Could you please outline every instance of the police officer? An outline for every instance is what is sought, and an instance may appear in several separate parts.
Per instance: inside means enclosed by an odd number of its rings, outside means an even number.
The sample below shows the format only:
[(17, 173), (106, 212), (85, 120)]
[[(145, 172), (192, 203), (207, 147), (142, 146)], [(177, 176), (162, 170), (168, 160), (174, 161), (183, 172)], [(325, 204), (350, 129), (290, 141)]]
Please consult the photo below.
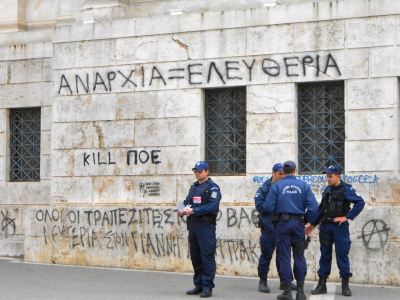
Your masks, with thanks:
[(219, 206), (222, 196), (218, 185), (208, 177), (209, 171), (209, 167), (207, 163), (203, 161), (198, 161), (193, 169), (197, 180), (191, 187), (188, 195), (183, 205), (190, 205), (193, 207), (178, 211), (179, 216), (188, 215), (188, 223), (190, 250), (191, 259), (195, 274), (193, 280), (195, 288), (186, 292), (189, 295), (195, 295), (200, 294), (200, 297), (212, 297), (212, 290), (215, 286), (214, 281), (216, 270), (216, 263), (215, 259), (216, 247), (216, 218), (219, 211)]
[(264, 204), (264, 208), (269, 212), (274, 214), (273, 220), (276, 224), (277, 253), (280, 266), (280, 271), (281, 281), (284, 286), (284, 292), (276, 298), (286, 300), (292, 300), (291, 283), (293, 280), (293, 275), (291, 267), (291, 246), (293, 249), (294, 266), (293, 268), (294, 276), (297, 281), (297, 289), (296, 300), (303, 300), (307, 299), (304, 293), (304, 282), (307, 271), (306, 260), (304, 256), (305, 244), (305, 222), (314, 218), (318, 208), (318, 204), (312, 191), (308, 184), (302, 181), (296, 179), (296, 164), (292, 161), (286, 161), (283, 165), (283, 169), (285, 176), (282, 180), (273, 185)]
[[(269, 270), (271, 259), (276, 246), (276, 241), (275, 226), (272, 222), (273, 214), (269, 213), (263, 206), (269, 192), (273, 184), (281, 180), (284, 176), (282, 163), (276, 163), (272, 169), (272, 177), (262, 184), (258, 189), (254, 197), (256, 209), (261, 215), (262, 224), (261, 225), (261, 235), (260, 239), (261, 249), (261, 254), (258, 266), (258, 275), (260, 279), (259, 286), (259, 291), (265, 293), (271, 293), (267, 283), (267, 277)], [(276, 265), (279, 277), (280, 276), (279, 267), (279, 261), (276, 257)], [(292, 289), (296, 290), (298, 288), (292, 283)], [(280, 284), (280, 289), (283, 290), (283, 283)]]
[[(327, 293), (326, 281), (329, 276), (331, 271), (332, 253), (332, 246), (335, 242), (336, 259), (342, 281), (342, 294), (345, 296), (351, 296), (351, 291), (349, 287), (349, 278), (353, 276), (350, 270), (350, 266), (348, 254), (350, 250), (351, 241), (349, 231), (349, 219), (353, 220), (362, 210), (365, 204), (363, 199), (351, 185), (347, 184), (340, 179), (341, 169), (339, 165), (333, 165), (323, 172), (327, 176), (328, 186), (323, 193), (317, 216), (311, 223), (307, 225), (307, 231), (311, 232), (315, 226), (321, 223), (319, 227), (321, 257), (319, 263), (320, 267), (318, 271), (319, 279), (318, 285), (312, 292), (313, 295), (323, 294)], [(355, 204), (350, 209), (350, 203)]]

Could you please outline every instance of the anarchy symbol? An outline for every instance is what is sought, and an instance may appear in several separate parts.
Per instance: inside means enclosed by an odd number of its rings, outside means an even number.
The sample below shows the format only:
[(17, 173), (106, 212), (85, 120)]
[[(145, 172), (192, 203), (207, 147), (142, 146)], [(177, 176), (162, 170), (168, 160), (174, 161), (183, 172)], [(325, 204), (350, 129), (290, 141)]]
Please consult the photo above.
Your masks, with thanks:
[(384, 247), (388, 240), (388, 232), (391, 228), (388, 228), (386, 223), (382, 220), (370, 220), (363, 226), (362, 233), (363, 242), (367, 249), (374, 251), (376, 251)]
[(8, 228), (10, 225), (13, 229), (13, 234), (15, 234), (16, 227), (15, 223), (15, 219), (9, 218), (9, 212), (7, 211), (5, 216), (2, 210), (1, 213), (3, 216), (2, 226), (2, 230), (5, 231), (5, 237), (9, 236), (8, 235)]

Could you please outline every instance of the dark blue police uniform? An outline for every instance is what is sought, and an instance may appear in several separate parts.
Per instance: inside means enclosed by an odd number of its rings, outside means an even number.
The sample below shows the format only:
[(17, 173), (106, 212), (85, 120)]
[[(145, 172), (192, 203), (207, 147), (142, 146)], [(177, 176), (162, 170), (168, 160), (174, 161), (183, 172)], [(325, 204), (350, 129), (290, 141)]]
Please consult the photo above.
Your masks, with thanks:
[[(338, 222), (333, 222), (333, 218), (343, 216), (352, 220), (361, 212), (365, 204), (363, 199), (350, 184), (346, 184), (342, 180), (338, 186), (328, 186), (323, 196), (323, 201), (325, 195), (327, 202), (334, 202), (329, 198), (335, 197), (335, 193), (344, 196), (342, 207), (346, 207), (346, 202), (348, 202), (348, 208), (346, 213), (339, 213), (335, 216), (334, 207), (332, 210), (332, 205), (325, 206), (322, 200), (318, 210), (318, 216), (310, 223), (315, 226), (321, 223), (319, 227), (320, 231), (320, 247), (321, 255), (319, 263), (320, 267), (318, 271), (318, 275), (323, 277), (328, 278), (331, 272), (332, 252), (332, 245), (335, 243), (336, 258), (341, 278), (347, 278), (352, 277), (352, 273), (350, 271), (349, 254), (351, 243), (349, 229), (349, 224), (347, 221), (342, 223), (340, 226)], [(354, 204), (351, 210), (349, 202)], [(336, 202), (340, 202), (339, 195)]]
[(204, 289), (211, 289), (215, 286), (214, 281), (216, 270), (215, 251), (216, 253), (216, 225), (215, 220), (219, 210), (220, 201), (222, 197), (218, 185), (209, 178), (209, 179), (201, 184), (197, 181), (191, 186), (188, 196), (184, 201), (184, 205), (191, 204), (194, 212), (188, 219), (189, 225), (189, 233), (190, 253), (193, 267), (195, 273), (193, 279), (195, 286)]
[[(273, 184), (271, 176), (263, 185), (258, 188), (257, 192), (254, 197), (256, 208), (261, 215), (263, 226), (261, 230), (262, 234), (260, 238), (261, 250), (261, 254), (259, 259), (258, 270), (258, 275), (261, 279), (268, 274), (272, 257), (276, 246), (276, 238), (275, 227), (272, 222), (273, 214), (268, 212), (264, 207), (265, 202), (268, 194)], [(276, 259), (276, 265), (279, 277), (280, 276), (279, 267), (279, 261), (280, 260)]]
[(305, 228), (304, 225), (309, 219), (313, 219), (318, 209), (318, 204), (312, 191), (308, 184), (302, 181), (296, 179), (295, 175), (286, 175), (283, 179), (274, 184), (271, 189), (263, 206), (268, 212), (273, 213), (279, 218), (276, 224), (277, 248), (277, 252), (279, 252), (278, 258), (280, 265), (280, 274), (282, 283), (289, 283), (293, 281), (293, 275), (291, 267), (291, 247), (293, 247), (294, 266), (293, 268), (294, 276), (298, 282), (304, 282), (307, 271), (306, 261), (304, 255)]

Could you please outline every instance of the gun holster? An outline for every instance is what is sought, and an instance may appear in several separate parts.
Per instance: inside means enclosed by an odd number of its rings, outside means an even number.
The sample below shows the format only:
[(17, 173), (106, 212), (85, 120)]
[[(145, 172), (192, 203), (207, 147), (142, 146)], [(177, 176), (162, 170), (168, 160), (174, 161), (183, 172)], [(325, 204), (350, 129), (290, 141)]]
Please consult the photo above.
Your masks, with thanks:
[(264, 229), (264, 225), (262, 221), (262, 216), (259, 212), (259, 214), (257, 214), (256, 219), (255, 226), (260, 229), (262, 229), (260, 230)]
[(305, 249), (307, 249), (311, 241), (311, 236), (307, 235), (307, 237), (305, 241)]
[(209, 222), (210, 223), (214, 225), (216, 225), (216, 221), (217, 217), (218, 214), (216, 213), (212, 213), (210, 217)]

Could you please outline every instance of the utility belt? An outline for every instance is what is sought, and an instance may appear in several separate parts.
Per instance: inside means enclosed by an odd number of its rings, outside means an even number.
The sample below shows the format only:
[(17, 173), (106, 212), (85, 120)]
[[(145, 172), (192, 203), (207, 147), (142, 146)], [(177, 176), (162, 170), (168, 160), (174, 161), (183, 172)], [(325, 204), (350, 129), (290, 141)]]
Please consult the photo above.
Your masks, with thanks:
[(328, 224), (339, 225), (340, 222), (335, 222), (333, 218), (325, 218), (325, 217), (321, 220), (321, 224), (325, 225)]
[(276, 214), (275, 216), (274, 214), (273, 221), (271, 222), (275, 223), (279, 222), (281, 220), (286, 221), (293, 220), (297, 220), (304, 224), (305, 222), (305, 217), (304, 215), (294, 214)]
[(207, 221), (212, 224), (216, 225), (217, 214), (208, 214), (210, 215), (198, 216), (190, 216), (188, 220), (191, 222), (201, 221), (203, 220)]

